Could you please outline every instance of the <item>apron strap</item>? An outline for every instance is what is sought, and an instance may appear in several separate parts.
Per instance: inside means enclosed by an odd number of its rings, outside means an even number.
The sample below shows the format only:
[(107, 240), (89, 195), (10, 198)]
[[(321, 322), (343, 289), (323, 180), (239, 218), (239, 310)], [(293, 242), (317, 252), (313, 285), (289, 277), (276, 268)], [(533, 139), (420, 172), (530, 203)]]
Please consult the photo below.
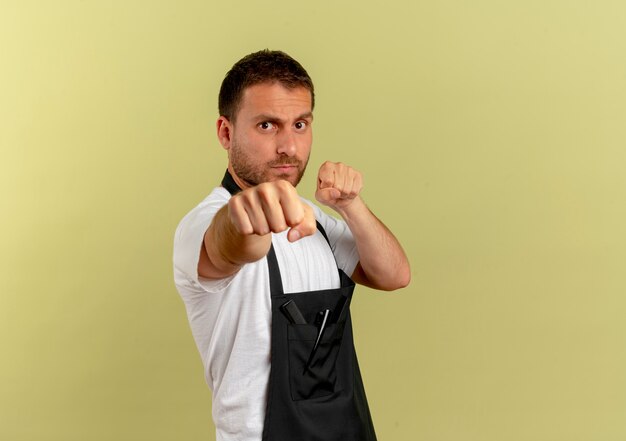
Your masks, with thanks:
[(232, 176), (227, 169), (223, 178), (221, 184), (231, 195), (234, 195), (242, 191), (242, 190), (234, 180)]
[(269, 277), (269, 281), (271, 297), (280, 297), (284, 295), (284, 292), (281, 275), (276, 255), (274, 248), (272, 244), (266, 257), (268, 265)]

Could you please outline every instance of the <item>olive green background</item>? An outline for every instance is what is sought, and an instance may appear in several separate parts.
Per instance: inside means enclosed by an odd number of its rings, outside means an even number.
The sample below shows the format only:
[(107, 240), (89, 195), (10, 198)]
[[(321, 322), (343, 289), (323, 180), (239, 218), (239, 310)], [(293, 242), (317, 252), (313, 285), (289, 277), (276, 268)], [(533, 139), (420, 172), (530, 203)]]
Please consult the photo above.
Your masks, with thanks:
[(364, 172), (364, 198), (401, 240), (412, 263), (413, 279), (409, 288), (391, 294), (359, 289), (354, 305), (356, 344), (380, 441), (626, 440), (626, 28), (626, 4), (622, 1), (358, 1), (274, 2), (4, 0), (0, 5), (0, 351), (0, 440), (214, 440), (209, 393), (182, 304), (172, 283), (172, 236), (179, 219), (219, 182), (227, 160), (215, 137), (216, 97), (223, 74), (244, 54), (266, 47), (288, 51), (310, 71), (317, 88), (314, 152), (300, 192), (311, 198), (316, 169), (325, 160), (343, 161)]

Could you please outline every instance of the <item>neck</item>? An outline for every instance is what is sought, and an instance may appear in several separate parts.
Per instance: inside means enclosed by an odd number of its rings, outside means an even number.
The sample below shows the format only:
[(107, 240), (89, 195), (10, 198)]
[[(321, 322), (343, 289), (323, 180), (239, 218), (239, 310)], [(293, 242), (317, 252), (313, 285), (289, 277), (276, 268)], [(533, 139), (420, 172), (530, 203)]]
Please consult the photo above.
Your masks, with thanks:
[(239, 178), (234, 171), (230, 163), (227, 168), (227, 169), (230, 174), (235, 182), (239, 187), (242, 191), (243, 190), (250, 188), (252, 186), (245, 181)]

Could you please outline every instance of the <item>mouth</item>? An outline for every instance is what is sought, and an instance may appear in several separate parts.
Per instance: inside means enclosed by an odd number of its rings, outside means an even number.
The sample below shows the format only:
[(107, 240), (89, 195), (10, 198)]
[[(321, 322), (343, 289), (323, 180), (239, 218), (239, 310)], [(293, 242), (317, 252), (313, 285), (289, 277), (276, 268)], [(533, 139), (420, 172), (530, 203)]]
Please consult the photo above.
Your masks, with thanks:
[(280, 173), (289, 173), (298, 170), (298, 168), (297, 164), (278, 164), (270, 167)]

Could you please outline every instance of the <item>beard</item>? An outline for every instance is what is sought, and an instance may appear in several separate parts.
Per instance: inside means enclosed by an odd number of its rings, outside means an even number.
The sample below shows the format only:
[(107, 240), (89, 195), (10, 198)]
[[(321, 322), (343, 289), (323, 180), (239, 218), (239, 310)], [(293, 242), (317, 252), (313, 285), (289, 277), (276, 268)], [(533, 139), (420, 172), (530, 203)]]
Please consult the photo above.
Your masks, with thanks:
[[(308, 157), (303, 161), (296, 158), (282, 155), (277, 156), (276, 159), (266, 163), (260, 163), (255, 161), (254, 157), (247, 152), (237, 143), (233, 141), (229, 153), (230, 163), (236, 175), (250, 186), (255, 186), (262, 183), (282, 179), (286, 180), (296, 187), (304, 174), (308, 161)], [(286, 165), (294, 166), (298, 169), (295, 175), (287, 174), (277, 174), (272, 172), (272, 168)]]

